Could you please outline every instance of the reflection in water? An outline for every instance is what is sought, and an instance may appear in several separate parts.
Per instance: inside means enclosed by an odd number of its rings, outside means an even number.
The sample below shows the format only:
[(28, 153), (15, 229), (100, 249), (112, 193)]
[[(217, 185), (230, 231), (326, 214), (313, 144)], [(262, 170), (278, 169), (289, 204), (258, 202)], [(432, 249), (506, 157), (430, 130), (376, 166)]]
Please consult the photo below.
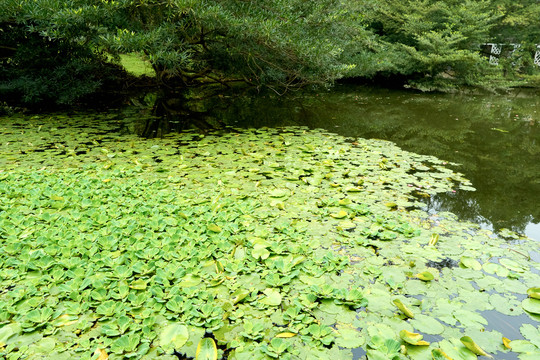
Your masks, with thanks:
[(466, 95), (426, 94), (391, 90), (346, 86), (340, 86), (329, 92), (314, 94), (293, 94), (287, 97), (247, 96), (232, 98), (221, 97), (206, 101), (205, 108), (212, 118), (229, 125), (244, 127), (303, 125), (313, 128), (323, 128), (350, 137), (378, 138), (393, 141), (403, 148), (417, 153), (433, 155), (451, 162), (460, 163), (453, 168), (465, 174), (476, 188), (477, 192), (459, 191), (454, 194), (443, 194), (428, 200), (426, 206), (432, 211), (452, 211), (463, 219), (477, 222), (497, 230), (505, 228), (524, 233), (540, 241), (540, 207), (537, 202), (540, 198), (540, 101), (534, 92), (518, 91), (510, 95)]

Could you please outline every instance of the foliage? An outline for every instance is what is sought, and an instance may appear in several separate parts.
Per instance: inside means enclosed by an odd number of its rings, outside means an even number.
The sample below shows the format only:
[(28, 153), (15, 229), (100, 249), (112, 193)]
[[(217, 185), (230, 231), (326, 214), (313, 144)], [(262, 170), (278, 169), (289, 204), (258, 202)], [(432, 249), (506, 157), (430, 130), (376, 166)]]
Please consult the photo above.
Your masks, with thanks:
[(117, 85), (124, 80), (120, 68), (106, 63), (104, 55), (92, 49), (84, 40), (85, 29), (76, 27), (66, 37), (54, 37), (46, 33), (51, 25), (50, 21), (57, 21), (58, 15), (49, 18), (45, 4), (36, 2), (23, 2), (19, 8), (16, 0), (8, 0), (0, 4), (0, 75), (0, 95), (11, 103), (28, 106), (47, 105), (71, 105), (100, 90)]
[[(403, 77), (408, 85), (425, 90), (446, 90), (458, 87), (487, 85), (486, 76), (494, 76), (498, 70), (489, 65), (486, 58), (480, 53), (480, 44), (490, 42), (490, 30), (498, 20), (500, 16), (490, 1), (465, 1), (411, 0), (404, 1), (390, 0), (383, 1), (358, 1), (360, 8), (366, 14), (362, 19), (365, 25), (376, 37), (372, 50), (377, 61), (372, 66), (374, 75), (378, 74), (384, 77)], [(360, 77), (365, 76), (364, 68), (360, 66), (353, 70), (352, 74)]]
[[(142, 54), (151, 65), (161, 87), (172, 91), (197, 85), (247, 83), (257, 88), (270, 87), (279, 93), (291, 87), (306, 85), (328, 85), (337, 79), (350, 77), (401, 80), (407, 85), (424, 90), (446, 90), (469, 86), (488, 86), (497, 78), (497, 86), (510, 84), (501, 80), (503, 75), (533, 74), (536, 70), (532, 63), (530, 54), (539, 35), (538, 27), (533, 26), (540, 11), (538, 2), (531, 0), (517, 3), (504, 0), (463, 1), (415, 0), (359, 0), (347, 2), (332, 0), (305, 1), (301, 0), (220, 1), (168, 0), (65, 1), (53, 0), (7, 0), (0, 3), (0, 91), (11, 100), (21, 97), (25, 104), (46, 103), (52, 101), (62, 104), (73, 103), (91, 93), (112, 87), (110, 83), (118, 80), (118, 69), (106, 64), (110, 60), (120, 65), (122, 55), (133, 52)], [(503, 58), (499, 67), (490, 66), (480, 50), (480, 43), (518, 41), (524, 44), (510, 59)]]
[(98, 90), (102, 78), (93, 74), (99, 74), (106, 53), (118, 59), (119, 54), (135, 51), (145, 54), (162, 85), (175, 88), (204, 83), (228, 83), (236, 81), (247, 82), (256, 86), (273, 85), (282, 88), (304, 84), (327, 84), (344, 75), (349, 66), (336, 61), (342, 50), (340, 11), (340, 2), (333, 0), (323, 0), (315, 2), (267, 0), (247, 3), (243, 1), (188, 1), (122, 0), (107, 2), (102, 1), (8, 0), (0, 5), (3, 60), (6, 66), (1, 78), (6, 92), (23, 94), (25, 103), (44, 102), (46, 93), (58, 98), (58, 103), (68, 103), (88, 93)]
[[(520, 299), (526, 294), (537, 296), (538, 264), (522, 256), (536, 245), (529, 239), (512, 244), (468, 223), (457, 222), (449, 212), (435, 217), (422, 211), (406, 211), (416, 204), (413, 183), (433, 194), (448, 191), (455, 185), (467, 187), (467, 180), (449, 170), (436, 158), (408, 153), (386, 141), (357, 139), (354, 144), (327, 132), (295, 127), (200, 134), (189, 132), (146, 140), (120, 134), (118, 115), (88, 115), (2, 118), (2, 150), (0, 180), (0, 278), (0, 354), (8, 359), (40, 357), (63, 359), (91, 357), (169, 359), (173, 349), (190, 357), (217, 358), (226, 346), (229, 359), (353, 358), (349, 349), (362, 345), (375, 358), (398, 358), (426, 359), (436, 348), (455, 359), (468, 359), (477, 356), (459, 341), (464, 335), (488, 353), (509, 352), (500, 343), (510, 329), (488, 329), (486, 310), (538, 320), (536, 298)], [(523, 325), (521, 331), (526, 340), (510, 341), (512, 351), (532, 357), (539, 353), (534, 327)], [(58, 125), (85, 126), (83, 140)], [(416, 315), (411, 320), (395, 307), (396, 299)], [(421, 333), (440, 335), (441, 339), (426, 346)], [(422, 282), (414, 276), (428, 272), (434, 278)], [(20, 124), (26, 124), (25, 141), (21, 141)], [(428, 245), (434, 232), (440, 235), (436, 244)]]

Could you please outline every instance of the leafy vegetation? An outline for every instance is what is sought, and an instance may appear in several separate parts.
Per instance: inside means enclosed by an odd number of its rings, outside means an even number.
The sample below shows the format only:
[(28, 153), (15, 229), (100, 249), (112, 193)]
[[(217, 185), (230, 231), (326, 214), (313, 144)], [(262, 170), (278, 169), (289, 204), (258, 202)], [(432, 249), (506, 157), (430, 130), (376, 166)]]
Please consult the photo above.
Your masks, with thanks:
[[(234, 130), (204, 135), (190, 132), (146, 140), (127, 135), (115, 116), (84, 115), (78, 116), (15, 117), (2, 119), (0, 169), (0, 353), (8, 359), (44, 357), (53, 359), (94, 358), (175, 359), (174, 350), (191, 357), (241, 359), (350, 359), (354, 348), (363, 347), (371, 359), (426, 359), (437, 358), (474, 359), (480, 351), (491, 354), (514, 352), (522, 359), (538, 358), (540, 344), (536, 325), (540, 312), (538, 264), (526, 256), (536, 244), (526, 237), (511, 243), (469, 223), (459, 223), (451, 213), (430, 214), (414, 209), (418, 202), (413, 195), (420, 189), (428, 196), (471, 185), (462, 176), (446, 169), (440, 159), (405, 152), (391, 143), (379, 140), (347, 139), (326, 132), (297, 127), (251, 130)], [(510, 316), (525, 315), (520, 328), (523, 339), (502, 342), (507, 328), (488, 328), (486, 310)], [(77, 135), (61, 127), (85, 123)], [(20, 141), (22, 123), (26, 141)]]
[[(536, 23), (540, 9), (537, 1), (513, 2), (504, 0), (464, 1), (415, 0), (351, 1), (320, 0), (307, 2), (302, 0), (218, 1), (168, 0), (64, 1), (50, 0), (5, 0), (0, 3), (0, 92), (11, 101), (32, 105), (47, 103), (72, 104), (93, 93), (116, 87), (123, 74), (107, 61), (120, 62), (120, 55), (136, 53), (149, 62), (161, 87), (173, 92), (193, 86), (216, 84), (228, 87), (237, 83), (248, 84), (256, 88), (269, 87), (280, 93), (289, 88), (306, 85), (327, 85), (341, 78), (378, 79), (426, 90), (449, 90), (467, 86), (497, 87), (509, 85), (522, 74), (534, 76), (538, 69), (531, 61), (539, 33)], [(480, 45), (492, 41), (523, 44), (517, 51), (503, 53), (500, 67), (490, 66), (485, 55), (481, 54)]]

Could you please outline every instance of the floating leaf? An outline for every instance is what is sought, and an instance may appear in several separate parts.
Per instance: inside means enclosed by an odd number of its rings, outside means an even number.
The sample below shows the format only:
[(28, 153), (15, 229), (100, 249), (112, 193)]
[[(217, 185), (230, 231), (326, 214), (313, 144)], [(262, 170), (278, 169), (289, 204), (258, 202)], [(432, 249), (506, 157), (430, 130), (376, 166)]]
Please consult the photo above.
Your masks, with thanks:
[(277, 290), (270, 288), (268, 288), (264, 290), (265, 297), (260, 300), (261, 303), (272, 306), (277, 306), (281, 304), (282, 298), (281, 294)]
[(107, 360), (109, 357), (105, 349), (97, 348), (96, 349), (93, 355), (97, 356), (96, 360)]
[(460, 338), (460, 340), (469, 350), (478, 355), (485, 356), (492, 358), (492, 356), (487, 353), (481, 348), (468, 336), (464, 336)]
[(252, 251), (252, 255), (255, 259), (259, 259), (264, 260), (268, 258), (270, 254), (270, 252), (267, 248), (267, 246), (263, 244), (258, 243), (256, 244), (255, 244)]
[(134, 281), (129, 284), (129, 287), (136, 290), (145, 290), (147, 286), (147, 282), (143, 280), (139, 279)]
[(211, 223), (213, 224), (209, 224), (207, 228), (208, 228), (211, 232), (218, 233), (222, 231), (221, 227), (218, 226), (218, 225)]
[(276, 337), (281, 338), (290, 338), (298, 335), (297, 333), (287, 332), (282, 332), (284, 333), (280, 333), (276, 335)]
[(218, 354), (217, 348), (215, 343), (212, 338), (204, 338), (199, 341), (196, 352), (196, 360), (217, 360)]
[(336, 345), (345, 348), (352, 349), (357, 348), (365, 344), (365, 339), (358, 330), (354, 329), (346, 328), (339, 328), (338, 330), (339, 336), (335, 340)]
[(453, 360), (452, 358), (448, 356), (445, 352), (440, 349), (433, 349), (431, 352), (433, 360)]
[(439, 234), (432, 234), (430, 239), (428, 243), (428, 245), (433, 246), (438, 242), (439, 238)]
[(430, 281), (434, 279), (434, 275), (432, 274), (428, 271), (424, 271), (424, 272), (416, 274), (415, 277), (423, 281), (427, 281), (426, 282)]
[(189, 338), (189, 334), (188, 329), (185, 325), (178, 323), (172, 323), (163, 328), (159, 336), (159, 344), (164, 350), (169, 351), (180, 349), (187, 341)]
[(529, 288), (527, 291), (528, 296), (534, 299), (539, 299), (540, 301), (540, 287), (532, 287), (534, 288)]
[(502, 340), (503, 344), (507, 349), (511, 349), (512, 347), (510, 343), (511, 343), (511, 340), (505, 337), (503, 337)]
[(430, 345), (428, 344), (430, 343), (423, 340), (423, 335), (417, 333), (413, 333), (408, 331), (404, 329), (400, 331), (399, 335), (401, 339), (405, 341), (407, 343), (412, 345), (421, 346)]
[(270, 197), (279, 198), (286, 196), (290, 194), (290, 191), (286, 189), (273, 189), (269, 194)]
[(186, 287), (191, 287), (196, 286), (200, 284), (202, 280), (200, 276), (195, 275), (191, 274), (187, 274), (189, 275), (184, 276), (178, 284), (179, 286)]
[(462, 256), (460, 259), (460, 263), (463, 267), (472, 269), (478, 271), (482, 269), (482, 265), (477, 260), (467, 256)]
[(348, 215), (348, 213), (346, 211), (342, 210), (337, 213), (334, 213), (330, 214), (330, 216), (337, 219), (341, 219), (347, 217)]
[(536, 314), (540, 314), (540, 299), (532, 298), (527, 298), (522, 301), (522, 305), (523, 309), (531, 313)]
[(394, 299), (392, 302), (401, 312), (409, 318), (414, 318), (414, 313), (398, 299)]

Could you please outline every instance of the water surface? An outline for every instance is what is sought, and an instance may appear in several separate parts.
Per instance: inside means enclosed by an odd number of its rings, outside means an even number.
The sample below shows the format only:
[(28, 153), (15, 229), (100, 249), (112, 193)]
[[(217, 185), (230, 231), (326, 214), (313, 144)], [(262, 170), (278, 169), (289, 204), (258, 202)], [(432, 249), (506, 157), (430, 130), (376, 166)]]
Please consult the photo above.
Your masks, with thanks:
[(455, 193), (436, 196), (425, 200), (428, 208), (433, 211), (451, 211), (462, 219), (472, 221), (494, 230), (509, 229), (540, 240), (540, 103), (537, 91), (523, 89), (504, 95), (490, 94), (478, 95), (426, 94), (422, 93), (341, 85), (327, 92), (308, 95), (294, 94), (284, 97), (250, 97), (231, 99), (222, 98), (219, 103), (208, 106), (215, 117), (230, 125), (248, 127), (299, 125), (327, 129), (345, 136), (383, 139), (393, 141), (406, 150), (422, 154), (433, 155), (458, 165), (451, 166), (471, 180), (476, 192), (459, 190)]

